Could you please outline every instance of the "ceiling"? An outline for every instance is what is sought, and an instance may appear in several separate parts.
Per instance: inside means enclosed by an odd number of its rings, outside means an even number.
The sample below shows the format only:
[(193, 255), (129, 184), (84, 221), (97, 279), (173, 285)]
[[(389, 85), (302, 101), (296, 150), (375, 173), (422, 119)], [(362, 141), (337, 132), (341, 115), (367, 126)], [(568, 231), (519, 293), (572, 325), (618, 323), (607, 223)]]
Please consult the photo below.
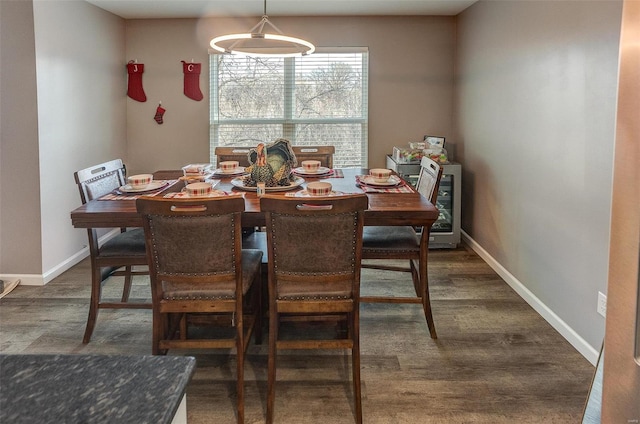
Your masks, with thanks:
[(175, 18), (226, 17), (251, 16), (263, 15), (266, 3), (266, 12), (271, 16), (317, 16), (390, 15), (456, 15), (478, 0), (268, 0), (125, 0), (86, 0), (86, 1), (126, 19)]

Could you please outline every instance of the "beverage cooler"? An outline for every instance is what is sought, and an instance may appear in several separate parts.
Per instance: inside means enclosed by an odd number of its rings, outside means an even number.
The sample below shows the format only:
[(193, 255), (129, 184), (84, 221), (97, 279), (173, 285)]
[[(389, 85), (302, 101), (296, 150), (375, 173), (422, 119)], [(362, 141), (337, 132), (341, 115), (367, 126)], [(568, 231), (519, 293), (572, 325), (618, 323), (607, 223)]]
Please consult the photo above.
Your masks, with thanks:
[[(436, 205), (439, 210), (439, 219), (432, 225), (430, 236), (429, 248), (456, 248), (460, 242), (461, 204), (461, 164), (450, 162), (452, 163), (442, 164), (443, 170), (443, 174), (440, 183)], [(386, 166), (394, 171), (404, 179), (415, 186), (420, 172), (420, 162), (409, 162), (407, 163), (397, 162), (392, 155), (387, 155), (386, 160)]]

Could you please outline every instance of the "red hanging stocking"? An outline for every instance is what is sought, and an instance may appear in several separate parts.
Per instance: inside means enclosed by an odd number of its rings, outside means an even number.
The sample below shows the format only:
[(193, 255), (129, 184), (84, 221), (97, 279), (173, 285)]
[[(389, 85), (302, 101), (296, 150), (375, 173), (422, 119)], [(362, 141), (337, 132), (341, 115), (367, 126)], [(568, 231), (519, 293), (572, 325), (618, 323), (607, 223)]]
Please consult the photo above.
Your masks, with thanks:
[(131, 61), (127, 64), (128, 78), (128, 89), (127, 93), (129, 97), (140, 102), (146, 102), (146, 96), (142, 84), (142, 74), (144, 71), (144, 65), (135, 63)]
[(194, 100), (199, 101), (203, 99), (203, 95), (199, 87), (199, 79), (201, 71), (201, 63), (189, 63), (182, 61), (183, 65), (184, 81), (184, 94), (188, 97)]
[(158, 124), (163, 124), (163, 116), (166, 110), (159, 105), (158, 105), (154, 119)]

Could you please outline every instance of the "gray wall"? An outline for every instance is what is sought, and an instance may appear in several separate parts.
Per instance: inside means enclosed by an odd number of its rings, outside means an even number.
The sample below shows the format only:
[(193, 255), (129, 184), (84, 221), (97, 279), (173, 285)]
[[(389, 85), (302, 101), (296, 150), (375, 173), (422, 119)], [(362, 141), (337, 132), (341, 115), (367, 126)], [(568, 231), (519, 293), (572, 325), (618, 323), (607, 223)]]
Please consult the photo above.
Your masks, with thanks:
[(72, 228), (68, 213), (81, 203), (73, 178), (73, 171), (126, 154), (126, 107), (125, 103), (126, 71), (124, 65), (125, 29), (124, 20), (85, 2), (0, 1), (2, 25), (2, 121), (1, 185), (0, 275), (19, 276), (24, 284), (43, 284), (86, 255), (83, 250), (87, 243), (86, 231)]
[(0, 1), (0, 220), (0, 273), (17, 273), (40, 274), (42, 269), (42, 253), (40, 225), (40, 174), (39, 170), (37, 101), (33, 11), (32, 3), (28, 1)]
[(126, 135), (125, 130), (126, 110), (124, 101), (126, 74), (123, 61), (125, 43), (124, 32), (124, 20), (85, 2), (47, 2), (37, 1), (34, 5), (38, 99), (39, 147), (41, 177), (41, 200), (44, 210), (42, 216), (43, 271), (48, 271), (86, 244), (86, 231), (72, 229), (68, 213), (81, 203), (73, 178), (74, 171), (108, 160), (126, 156)]
[(596, 313), (597, 291), (606, 293), (615, 117), (621, 1), (496, 2), (480, 1), (461, 14), (458, 21), (457, 92), (456, 102), (458, 158), (463, 164), (463, 230), (538, 299), (592, 347), (599, 350), (604, 335), (604, 318)]

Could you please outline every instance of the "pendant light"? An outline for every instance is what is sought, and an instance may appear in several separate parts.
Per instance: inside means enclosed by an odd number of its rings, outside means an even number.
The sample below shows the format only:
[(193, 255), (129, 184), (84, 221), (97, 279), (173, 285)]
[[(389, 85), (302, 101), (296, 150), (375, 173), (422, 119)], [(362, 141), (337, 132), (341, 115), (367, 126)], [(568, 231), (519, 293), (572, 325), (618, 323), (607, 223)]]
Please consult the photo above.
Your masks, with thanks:
[[(312, 54), (315, 50), (315, 46), (311, 43), (305, 40), (298, 38), (284, 35), (269, 19), (266, 12), (266, 0), (264, 0), (264, 13), (260, 22), (252, 28), (246, 33), (241, 33), (224, 35), (213, 38), (210, 43), (211, 47), (220, 53), (260, 57), (285, 57), (302, 56)], [(268, 25), (276, 33), (268, 33), (264, 31)]]

